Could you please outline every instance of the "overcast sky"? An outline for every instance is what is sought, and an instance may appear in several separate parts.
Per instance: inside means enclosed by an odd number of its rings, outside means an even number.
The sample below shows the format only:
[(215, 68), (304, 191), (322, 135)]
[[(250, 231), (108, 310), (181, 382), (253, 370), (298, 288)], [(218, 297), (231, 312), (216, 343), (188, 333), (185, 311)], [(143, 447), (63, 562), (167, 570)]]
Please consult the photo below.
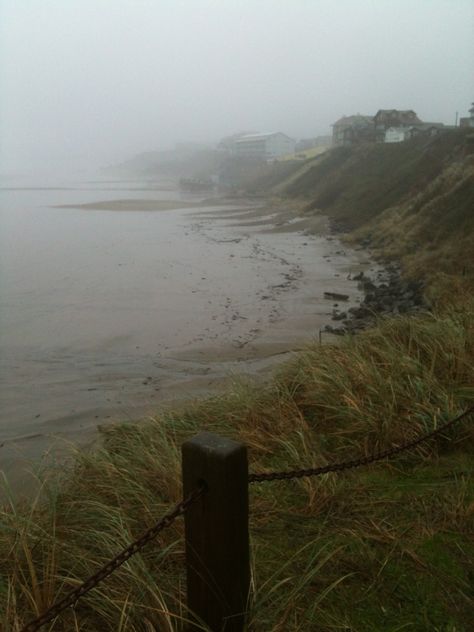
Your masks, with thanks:
[(380, 108), (414, 109), (422, 119), (454, 124), (456, 110), (464, 117), (474, 96), (474, 0), (0, 0), (0, 121), (1, 143), (0, 171), (28, 169), (36, 165), (77, 164), (104, 165), (124, 159), (137, 152), (165, 148), (182, 141), (213, 142), (238, 130), (281, 131), (298, 138), (330, 133), (330, 125), (343, 114), (373, 114)]

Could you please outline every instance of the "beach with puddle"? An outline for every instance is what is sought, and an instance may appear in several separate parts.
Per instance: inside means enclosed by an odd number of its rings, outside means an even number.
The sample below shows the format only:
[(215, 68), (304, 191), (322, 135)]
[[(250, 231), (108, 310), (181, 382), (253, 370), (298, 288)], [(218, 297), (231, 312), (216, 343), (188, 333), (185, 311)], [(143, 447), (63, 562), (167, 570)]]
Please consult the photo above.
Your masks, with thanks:
[(312, 224), (281, 204), (275, 209), (263, 201), (220, 199), (201, 200), (153, 186), (112, 183), (86, 183), (73, 187), (0, 189), (1, 262), (0, 285), (0, 377), (0, 467), (13, 479), (19, 479), (23, 463), (40, 458), (58, 440), (81, 446), (95, 440), (98, 425), (142, 419), (154, 415), (161, 406), (218, 392), (235, 376), (248, 375), (263, 380), (276, 365), (312, 339), (318, 340), (320, 330), (330, 321), (334, 302), (324, 297), (324, 292), (337, 292), (349, 295), (345, 308), (360, 302), (361, 294), (351, 276), (370, 265), (363, 253), (352, 251), (328, 234), (323, 218)]

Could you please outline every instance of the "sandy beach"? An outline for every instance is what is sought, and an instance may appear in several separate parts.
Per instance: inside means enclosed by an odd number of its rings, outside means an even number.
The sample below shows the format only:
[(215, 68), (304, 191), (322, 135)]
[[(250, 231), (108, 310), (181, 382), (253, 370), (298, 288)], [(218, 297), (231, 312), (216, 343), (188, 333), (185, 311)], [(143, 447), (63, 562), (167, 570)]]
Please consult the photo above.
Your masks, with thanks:
[[(51, 233), (69, 228), (72, 236), (45, 256), (44, 244), (36, 234), (21, 280), (15, 267), (3, 298), (2, 371), (0, 440), (3, 470), (17, 480), (23, 462), (37, 459), (59, 440), (81, 446), (96, 438), (98, 425), (135, 420), (153, 415), (160, 406), (215, 393), (237, 375), (251, 375), (253, 379), (264, 379), (270, 370), (311, 339), (318, 339), (320, 330), (330, 321), (334, 302), (323, 297), (326, 290), (349, 294), (348, 308), (361, 300), (357, 285), (347, 277), (369, 265), (362, 253), (349, 250), (328, 234), (324, 219), (299, 218), (296, 209), (247, 200), (213, 200), (145, 199), (126, 197), (55, 205), (36, 211), (35, 218), (49, 224)], [(34, 269), (34, 283), (28, 276)]]
[[(152, 212), (157, 211), (164, 211), (187, 208), (192, 208), (201, 207), (206, 205), (202, 202), (180, 200), (136, 199), (118, 199), (73, 205), (59, 205), (58, 208), (65, 208), (78, 209), (96, 211), (122, 211), (131, 212), (136, 211), (141, 212), (148, 211)], [(210, 206), (208, 201), (207, 206)]]

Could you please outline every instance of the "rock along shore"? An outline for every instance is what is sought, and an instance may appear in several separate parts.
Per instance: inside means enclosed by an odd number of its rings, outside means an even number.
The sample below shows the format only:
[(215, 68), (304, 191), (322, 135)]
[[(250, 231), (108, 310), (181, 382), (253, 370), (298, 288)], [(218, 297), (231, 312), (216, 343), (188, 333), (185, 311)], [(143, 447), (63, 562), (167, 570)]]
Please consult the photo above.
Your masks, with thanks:
[[(363, 291), (364, 297), (359, 306), (352, 307), (345, 311), (341, 308), (340, 303), (335, 303), (331, 319), (341, 324), (335, 325), (326, 325), (324, 331), (337, 335), (354, 334), (374, 325), (375, 321), (382, 316), (392, 316), (429, 310), (429, 306), (424, 297), (424, 283), (420, 280), (407, 280), (402, 278), (400, 266), (396, 263), (389, 263), (374, 275), (369, 275), (363, 272), (350, 277), (358, 283), (358, 288)], [(363, 243), (362, 245), (365, 249), (369, 244)]]

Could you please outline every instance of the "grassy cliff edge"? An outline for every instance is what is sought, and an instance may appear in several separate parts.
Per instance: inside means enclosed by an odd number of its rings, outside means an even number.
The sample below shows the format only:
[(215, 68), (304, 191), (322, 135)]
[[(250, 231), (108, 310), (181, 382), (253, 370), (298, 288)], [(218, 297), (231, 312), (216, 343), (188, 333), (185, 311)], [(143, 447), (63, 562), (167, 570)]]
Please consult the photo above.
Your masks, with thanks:
[[(193, 404), (184, 410), (163, 412), (147, 422), (103, 428), (101, 445), (90, 453), (78, 452), (73, 469), (67, 472), (49, 470), (38, 474), (44, 482), (41, 497), (33, 505), (11, 495), (0, 516), (0, 620), (3, 629), (15, 631), (99, 567), (155, 521), (180, 498), (180, 443), (203, 428), (241, 439), (248, 445), (251, 471), (307, 467), (354, 457), (413, 438), (454, 416), (474, 402), (474, 303), (471, 296), (473, 258), (464, 259), (474, 248), (473, 161), (465, 136), (447, 137), (429, 141), (331, 152), (296, 170), (286, 182), (279, 183), (279, 191), (305, 200), (307, 214), (322, 212), (350, 231), (349, 238), (367, 240), (378, 256), (401, 258), (407, 274), (426, 275), (436, 306), (434, 312), (386, 319), (361, 335), (344, 337), (337, 346), (311, 344), (277, 372), (263, 389), (240, 379), (226, 394)], [(474, 545), (473, 422), (471, 418), (440, 437), (390, 461), (351, 472), (251, 487), (252, 593), (250, 597), (249, 630), (266, 632), (308, 630), (358, 632), (408, 630), (469, 632), (473, 613)], [(187, 615), (184, 606), (184, 555), (182, 523), (177, 523), (61, 617), (48, 629), (132, 631), (181, 630)]]

